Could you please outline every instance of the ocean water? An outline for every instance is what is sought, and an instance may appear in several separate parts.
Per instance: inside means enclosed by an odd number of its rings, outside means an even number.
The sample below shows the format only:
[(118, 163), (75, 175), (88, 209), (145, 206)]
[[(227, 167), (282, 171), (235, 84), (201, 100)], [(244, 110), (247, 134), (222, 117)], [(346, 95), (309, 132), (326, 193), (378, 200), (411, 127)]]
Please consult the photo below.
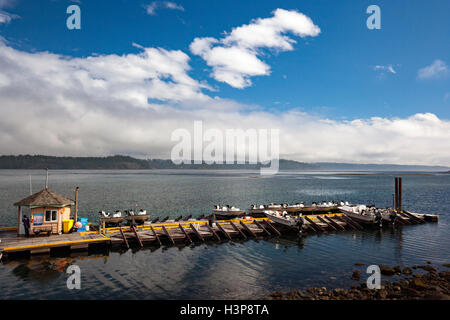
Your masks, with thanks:
[[(50, 172), (49, 188), (73, 199), (75, 186), (79, 187), (79, 215), (96, 223), (99, 210), (107, 210), (144, 208), (154, 216), (209, 215), (214, 204), (228, 204), (247, 209), (250, 205), (272, 202), (307, 202), (327, 200), (345, 200), (355, 203), (373, 203), (380, 207), (391, 206), (395, 176), (403, 176), (403, 207), (412, 212), (439, 214), (439, 223), (373, 230), (315, 235), (300, 239), (294, 236), (257, 240), (199, 244), (184, 246), (115, 251), (105, 250), (66, 256), (44, 256), (0, 262), (0, 299), (255, 299), (267, 297), (273, 291), (283, 291), (314, 286), (342, 287), (358, 283), (350, 279), (355, 269), (361, 270), (361, 281), (366, 280), (365, 267), (356, 267), (355, 263), (372, 264), (403, 265), (424, 264), (427, 260), (439, 265), (450, 262), (449, 230), (450, 214), (450, 175), (440, 174), (388, 173), (359, 175), (330, 172), (283, 172), (276, 176), (262, 177), (258, 171), (226, 170), (110, 170), (106, 171), (86, 170), (60, 170)], [(46, 184), (43, 170), (0, 170), (0, 226), (13, 226), (16, 222), (16, 212), (13, 203), (29, 195), (31, 178), (33, 192), (39, 191)], [(67, 267), (73, 264), (81, 268), (81, 290), (68, 290), (66, 283), (68, 278)]]

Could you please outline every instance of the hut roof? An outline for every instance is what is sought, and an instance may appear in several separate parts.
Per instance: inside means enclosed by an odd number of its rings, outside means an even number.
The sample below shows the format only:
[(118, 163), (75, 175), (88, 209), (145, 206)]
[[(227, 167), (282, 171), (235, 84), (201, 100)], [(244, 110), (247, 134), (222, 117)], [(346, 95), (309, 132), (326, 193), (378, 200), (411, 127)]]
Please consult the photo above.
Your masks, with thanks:
[(46, 188), (14, 204), (16, 206), (27, 206), (31, 207), (48, 206), (54, 206), (58, 207), (70, 205), (74, 205), (74, 201), (70, 199), (58, 194), (51, 190)]

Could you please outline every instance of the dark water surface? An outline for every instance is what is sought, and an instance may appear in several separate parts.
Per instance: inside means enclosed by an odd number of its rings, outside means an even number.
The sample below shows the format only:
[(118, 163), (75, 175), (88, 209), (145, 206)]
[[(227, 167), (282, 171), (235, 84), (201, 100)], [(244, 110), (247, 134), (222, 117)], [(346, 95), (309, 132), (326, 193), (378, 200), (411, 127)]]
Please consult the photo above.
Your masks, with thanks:
[[(99, 210), (121, 210), (139, 207), (147, 209), (154, 216), (209, 215), (214, 204), (228, 204), (247, 209), (252, 203), (285, 202), (289, 203), (344, 199), (354, 203), (374, 203), (379, 207), (392, 206), (393, 176), (403, 176), (403, 207), (414, 212), (440, 214), (439, 223), (404, 227), (396, 230), (390, 228), (380, 231), (351, 232), (307, 237), (300, 241), (296, 237), (218, 244), (200, 244), (190, 247), (174, 247), (121, 252), (98, 252), (83, 256), (79, 254), (72, 257), (41, 257), (0, 263), (0, 299), (198, 299), (248, 299), (265, 297), (272, 291), (316, 286), (339, 287), (355, 284), (350, 278), (356, 263), (399, 265), (422, 264), (429, 260), (437, 264), (450, 263), (450, 175), (432, 174), (410, 174), (345, 175), (334, 173), (303, 173), (287, 172), (271, 177), (260, 177), (259, 172), (190, 170), (114, 171), (61, 170), (50, 172), (49, 188), (73, 199), (75, 186), (79, 186), (79, 215), (96, 222)], [(44, 187), (45, 179), (42, 170), (0, 170), (0, 226), (14, 226), (17, 218), (13, 203), (29, 195), (29, 176), (32, 176), (33, 193)], [(65, 271), (69, 264), (77, 264), (81, 269), (81, 290), (68, 290), (66, 284), (68, 276)], [(362, 280), (366, 279), (364, 267), (361, 267)]]

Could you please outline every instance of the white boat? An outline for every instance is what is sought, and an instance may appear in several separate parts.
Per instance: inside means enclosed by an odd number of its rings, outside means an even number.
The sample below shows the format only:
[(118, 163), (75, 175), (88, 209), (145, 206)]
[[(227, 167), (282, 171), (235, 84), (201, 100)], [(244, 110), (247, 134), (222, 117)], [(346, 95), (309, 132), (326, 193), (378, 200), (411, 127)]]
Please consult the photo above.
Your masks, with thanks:
[(245, 214), (245, 210), (242, 210), (233, 206), (230, 207), (229, 205), (220, 207), (221, 206), (217, 205), (214, 207), (213, 214), (215, 214), (217, 216), (227, 218), (232, 217), (241, 216)]
[(368, 207), (365, 205), (345, 205), (343, 206), (339, 206), (339, 210), (340, 210), (348, 216), (362, 223), (369, 224), (375, 224), (380, 222), (382, 216), (378, 209), (374, 207)]
[(281, 225), (293, 228), (295, 228), (299, 226), (299, 222), (304, 223), (303, 218), (300, 216), (293, 216), (289, 215), (285, 210), (284, 212), (271, 210), (267, 210), (263, 212), (265, 213), (265, 215), (272, 221)]

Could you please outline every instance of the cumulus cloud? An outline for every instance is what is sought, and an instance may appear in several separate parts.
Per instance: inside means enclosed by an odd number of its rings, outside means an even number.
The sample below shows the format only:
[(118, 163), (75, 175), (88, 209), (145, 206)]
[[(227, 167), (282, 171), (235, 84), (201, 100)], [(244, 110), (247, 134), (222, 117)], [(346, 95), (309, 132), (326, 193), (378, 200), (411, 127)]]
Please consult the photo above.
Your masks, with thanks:
[(280, 157), (303, 161), (330, 161), (450, 165), (450, 121), (440, 119), (432, 114), (417, 114), (407, 118), (377, 118), (340, 121), (314, 116), (295, 110), (291, 110), (275, 114), (264, 111), (256, 106), (246, 106), (233, 101), (207, 95), (207, 86), (189, 77), (189, 58), (181, 51), (171, 51), (158, 48), (142, 48), (140, 53), (120, 56), (114, 55), (89, 56), (84, 58), (73, 58), (45, 52), (26, 53), (0, 42), (0, 154), (38, 154), (84, 156), (102, 156), (116, 154), (126, 154), (141, 157), (170, 158), (171, 148), (177, 143), (170, 140), (172, 132), (180, 127), (192, 130), (194, 120), (203, 120), (204, 129), (215, 128), (223, 132), (227, 129), (280, 129)]
[(224, 38), (219, 40), (211, 37), (197, 38), (190, 44), (190, 49), (193, 54), (201, 56), (212, 69), (212, 77), (218, 81), (226, 83), (231, 86), (237, 88), (245, 88), (252, 84), (250, 77), (255, 76), (270, 75), (270, 67), (259, 58), (263, 55), (263, 49), (270, 49), (280, 51), (291, 51), (296, 41), (285, 34), (289, 33), (302, 38), (309, 36), (314, 37), (320, 33), (320, 28), (314, 24), (310, 18), (299, 12), (292, 10), (276, 9), (273, 13), (273, 17), (267, 18), (260, 18), (253, 20), (250, 24), (241, 26), (233, 29), (230, 33), (226, 33)]
[(417, 77), (419, 79), (426, 79), (437, 78), (444, 75), (448, 74), (448, 67), (444, 61), (437, 59), (432, 63), (432, 64), (423, 68), (419, 69)]
[(144, 6), (148, 15), (156, 15), (157, 10), (162, 9), (166, 9), (184, 11), (184, 7), (174, 2), (166, 1), (156, 1)]

